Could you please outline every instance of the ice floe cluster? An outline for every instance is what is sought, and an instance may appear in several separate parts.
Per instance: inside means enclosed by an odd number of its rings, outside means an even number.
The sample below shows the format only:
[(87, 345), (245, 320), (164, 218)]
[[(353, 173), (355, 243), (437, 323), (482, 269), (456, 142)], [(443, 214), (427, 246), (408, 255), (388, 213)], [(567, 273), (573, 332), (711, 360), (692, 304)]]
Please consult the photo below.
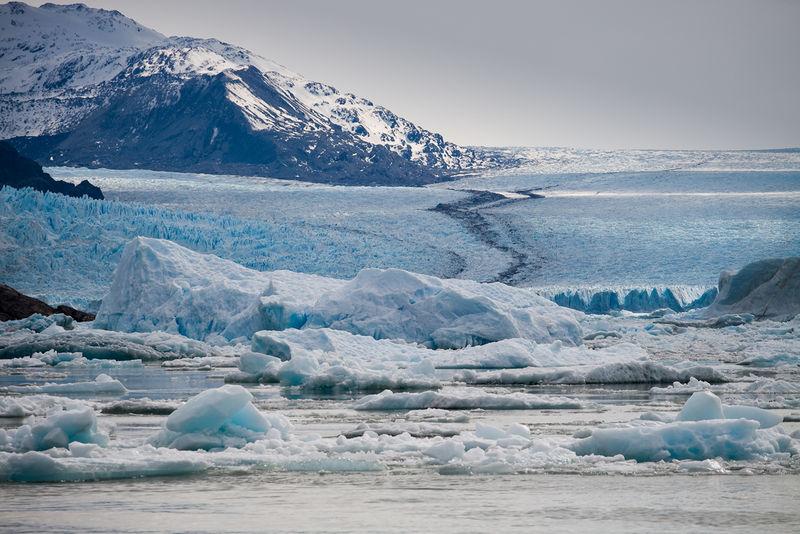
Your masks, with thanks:
[[(44, 418), (10, 431), (0, 431), (0, 480), (80, 480), (193, 472), (211, 467), (243, 469), (265, 467), (292, 470), (381, 470), (389, 463), (435, 469), (444, 474), (532, 472), (588, 466), (609, 472), (630, 470), (635, 463), (674, 462), (677, 469), (698, 470), (701, 466), (681, 462), (709, 462), (705, 471), (725, 470), (723, 462), (790, 459), (800, 454), (800, 443), (777, 426), (782, 418), (769, 411), (751, 407), (725, 406), (710, 392), (694, 393), (677, 416), (661, 420), (645, 419), (586, 428), (571, 436), (534, 436), (529, 426), (514, 423), (501, 427), (477, 421), (473, 426), (457, 416), (444, 426), (401, 421), (379, 425), (363, 425), (333, 438), (315, 434), (294, 435), (292, 424), (282, 414), (261, 412), (253, 404), (251, 394), (241, 386), (227, 385), (200, 393), (170, 414), (160, 431), (143, 442), (117, 444), (98, 428), (93, 409), (74, 400), (52, 408)], [(501, 408), (529, 408), (550, 403), (546, 400), (512, 394), (506, 402), (497, 394), (452, 392), (448, 394), (412, 394), (396, 396), (390, 393), (363, 398), (356, 407), (405, 408), (436, 405), (457, 408), (479, 405), (485, 399)]]

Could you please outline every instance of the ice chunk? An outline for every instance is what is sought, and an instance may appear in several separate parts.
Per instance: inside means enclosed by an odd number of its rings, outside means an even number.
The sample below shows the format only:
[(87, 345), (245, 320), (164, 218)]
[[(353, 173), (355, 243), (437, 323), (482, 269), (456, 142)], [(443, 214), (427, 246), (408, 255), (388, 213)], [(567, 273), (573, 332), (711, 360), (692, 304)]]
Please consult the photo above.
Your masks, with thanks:
[(568, 397), (529, 394), (518, 392), (496, 394), (473, 388), (447, 389), (439, 392), (429, 391), (418, 393), (397, 393), (387, 390), (375, 395), (366, 396), (355, 402), (354, 408), (358, 410), (405, 410), (434, 408), (455, 410), (460, 409), (480, 409), (493, 410), (516, 409), (580, 409), (589, 406), (584, 403)]
[(771, 318), (778, 320), (788, 319), (800, 313), (800, 256), (782, 259), (768, 259), (751, 263), (736, 271), (722, 271), (719, 280), (719, 294), (713, 303), (698, 315), (702, 317), (715, 317), (726, 314), (751, 313), (758, 319)]
[(499, 284), (484, 284), (463, 280), (445, 280), (395, 269), (364, 269), (352, 280), (320, 297), (308, 319), (308, 325), (315, 327), (329, 327), (381, 339), (400, 339), (423, 344), (431, 348), (455, 349), (511, 338), (523, 338), (546, 343), (560, 340), (570, 344), (581, 344), (582, 331), (576, 320), (576, 314), (528, 291)]
[(168, 415), (175, 411), (181, 405), (178, 401), (164, 400), (154, 400), (144, 397), (144, 398), (120, 400), (108, 403), (102, 405), (101, 412), (105, 414), (129, 414), (152, 415)]
[(255, 352), (246, 352), (240, 356), (238, 368), (244, 373), (258, 375), (262, 374), (267, 371), (267, 370), (271, 364), (278, 364), (281, 360), (277, 357)]
[(614, 428), (601, 428), (593, 429), (591, 436), (576, 441), (570, 448), (580, 455), (596, 454), (606, 456), (622, 455), (626, 458), (642, 462), (669, 460), (701, 460), (719, 458), (726, 460), (747, 460), (781, 453), (798, 454), (797, 446), (789, 436), (772, 429), (760, 429), (757, 421), (745, 419), (725, 420), (680, 421), (672, 423), (645, 423)]
[(241, 447), (250, 442), (265, 438), (270, 431), (275, 430), (279, 438), (286, 439), (292, 426), (281, 414), (271, 414), (267, 416), (258, 411), (251, 403), (252, 395), (243, 387), (236, 385), (225, 385), (219, 388), (204, 391), (191, 399), (169, 416), (162, 431), (152, 438), (151, 443), (157, 446), (188, 450), (205, 449), (219, 449), (229, 447)]
[(798, 454), (797, 446), (790, 437), (782, 432), (767, 428), (777, 424), (782, 420), (781, 416), (755, 407), (737, 406), (723, 406), (719, 398), (708, 390), (694, 393), (686, 403), (674, 422), (642, 421), (609, 428), (597, 428), (592, 430), (590, 435), (570, 446), (579, 455), (597, 454), (605, 456), (622, 455), (626, 458), (642, 461), (681, 460), (704, 460), (719, 457), (726, 460), (745, 460), (781, 453)]
[(661, 387), (655, 386), (650, 389), (650, 393), (665, 394), (684, 394), (693, 393), (699, 391), (708, 390), (711, 388), (711, 384), (705, 381), (699, 380), (694, 377), (690, 377), (689, 381), (685, 385), (678, 381), (673, 382), (673, 384), (665, 387)]
[(120, 381), (112, 378), (106, 374), (99, 374), (94, 381), (88, 382), (48, 383), (41, 385), (9, 386), (2, 388), (7, 391), (20, 393), (77, 394), (99, 394), (122, 395), (128, 391)]
[(67, 409), (53, 411), (46, 418), (31, 425), (25, 425), (7, 432), (4, 443), (0, 435), (0, 448), (9, 451), (17, 452), (46, 450), (55, 447), (66, 448), (71, 442), (92, 443), (105, 446), (108, 442), (108, 435), (97, 431), (96, 417), (93, 410), (89, 406), (73, 404)]
[(5, 396), (0, 397), (0, 417), (26, 417), (32, 415), (45, 415), (56, 408), (63, 409), (70, 407), (80, 407), (82, 404), (74, 400), (66, 398), (47, 395), (26, 395), (17, 397)]
[(435, 389), (440, 387), (440, 381), (435, 377), (433, 365), (428, 362), (421, 362), (407, 368), (381, 362), (374, 364), (357, 360), (347, 360), (335, 357), (331, 358), (321, 351), (311, 351), (307, 353), (296, 354), (290, 361), (283, 364), (276, 372), (276, 378), (283, 385), (313, 391), (379, 391), (387, 388), (396, 389)]
[[(135, 360), (150, 361), (177, 358), (217, 356), (221, 355), (221, 350), (206, 343), (179, 335), (164, 332), (130, 333), (116, 332), (91, 328), (85, 324), (80, 324), (74, 330), (52, 333), (42, 332), (18, 331), (11, 335), (0, 336), (0, 358), (16, 358), (28, 356), (35, 353), (65, 355), (80, 353), (85, 358), (91, 360), (116, 360), (120, 361)], [(54, 365), (72, 357), (66, 356), (47, 356), (47, 361)], [(99, 362), (88, 365), (103, 366)]]
[(758, 421), (761, 428), (769, 428), (779, 424), (783, 421), (783, 417), (779, 414), (760, 408), (751, 406), (739, 406), (723, 405), (722, 408), (725, 419), (732, 419), (743, 418)]
[(679, 421), (697, 421), (715, 419), (724, 419), (725, 417), (723, 413), (721, 401), (718, 397), (709, 391), (699, 391), (692, 394), (676, 418)]
[(477, 385), (546, 384), (604, 384), (627, 383), (666, 383), (678, 381), (687, 381), (695, 375), (708, 382), (723, 382), (727, 378), (711, 366), (690, 366), (680, 369), (649, 360), (611, 363), (596, 365), (587, 365), (541, 368), (511, 369), (485, 372), (465, 371), (455, 376), (454, 380)]
[(124, 478), (136, 478), (146, 476), (164, 476), (195, 473), (209, 468), (209, 462), (205, 458), (178, 456), (175, 452), (163, 449), (141, 448), (133, 449), (127, 452), (121, 451), (109, 457), (83, 457), (83, 451), (70, 447), (71, 456), (53, 456), (40, 452), (10, 453), (0, 453), (0, 480), (26, 482), (45, 482), (102, 480)]
[(446, 463), (454, 459), (463, 457), (465, 451), (465, 447), (463, 443), (451, 440), (447, 440), (432, 446), (425, 450), (424, 454), (433, 458), (442, 463)]
[(312, 304), (319, 293), (337, 285), (338, 280), (284, 271), (264, 273), (243, 267), (231, 261), (210, 255), (197, 253), (166, 240), (137, 237), (126, 245), (116, 270), (110, 292), (104, 299), (95, 321), (95, 327), (130, 332), (146, 332), (161, 330), (201, 340), (221, 336), (226, 339), (249, 338), (255, 331), (301, 325), (304, 320), (304, 309)]

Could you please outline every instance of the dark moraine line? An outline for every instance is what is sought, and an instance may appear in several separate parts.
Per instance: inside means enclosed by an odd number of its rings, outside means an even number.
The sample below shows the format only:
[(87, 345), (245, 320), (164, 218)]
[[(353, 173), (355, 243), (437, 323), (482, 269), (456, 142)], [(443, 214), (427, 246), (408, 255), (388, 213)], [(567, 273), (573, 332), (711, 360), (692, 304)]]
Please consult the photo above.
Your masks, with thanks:
[[(540, 266), (532, 260), (531, 256), (526, 252), (502, 243), (500, 237), (492, 224), (481, 211), (487, 208), (545, 197), (530, 191), (518, 191), (526, 198), (510, 199), (503, 195), (489, 191), (481, 191), (469, 190), (466, 198), (450, 203), (440, 203), (430, 210), (444, 214), (460, 222), (468, 231), (476, 236), (480, 241), (488, 246), (511, 256), (511, 264), (507, 269), (499, 273), (489, 281), (493, 282), (497, 281), (512, 285), (522, 282), (518, 277), (520, 273), (529, 270), (538, 269)], [(512, 225), (507, 225), (509, 234), (513, 237), (514, 231)]]

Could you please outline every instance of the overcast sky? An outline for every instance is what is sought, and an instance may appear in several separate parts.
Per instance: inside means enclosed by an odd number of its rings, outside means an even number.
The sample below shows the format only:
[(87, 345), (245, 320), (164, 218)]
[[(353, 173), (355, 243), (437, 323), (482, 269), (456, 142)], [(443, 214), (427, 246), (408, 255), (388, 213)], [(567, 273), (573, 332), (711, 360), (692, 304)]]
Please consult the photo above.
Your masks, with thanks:
[(565, 146), (599, 148), (762, 148), (800, 146), (800, 0), (613, 0), (488, 0), (316, 1), (222, 0), (83, 0), (87, 5), (117, 10), (164, 34), (212, 37), (248, 48), (310, 78), (367, 98), (452, 141), (470, 145)]

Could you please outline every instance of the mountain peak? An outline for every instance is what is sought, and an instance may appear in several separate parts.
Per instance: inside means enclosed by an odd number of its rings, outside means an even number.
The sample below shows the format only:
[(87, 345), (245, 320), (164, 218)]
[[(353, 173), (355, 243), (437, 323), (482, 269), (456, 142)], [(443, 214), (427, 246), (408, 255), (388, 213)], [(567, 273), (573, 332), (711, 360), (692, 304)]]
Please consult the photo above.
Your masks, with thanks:
[[(163, 36), (116, 11), (89, 8), (82, 4), (63, 5), (47, 4), (37, 8), (14, 2), (0, 8), (0, 138), (28, 138), (19, 142), (35, 157), (54, 165), (133, 166), (155, 169), (254, 174), (345, 183), (350, 172), (355, 183), (399, 182), (406, 173), (411, 184), (429, 183), (454, 173), (487, 165), (472, 151), (457, 146), (366, 99), (308, 79), (275, 62), (237, 46), (214, 39)], [(187, 130), (175, 132), (167, 148), (154, 143), (165, 129), (172, 130), (180, 125)]]

